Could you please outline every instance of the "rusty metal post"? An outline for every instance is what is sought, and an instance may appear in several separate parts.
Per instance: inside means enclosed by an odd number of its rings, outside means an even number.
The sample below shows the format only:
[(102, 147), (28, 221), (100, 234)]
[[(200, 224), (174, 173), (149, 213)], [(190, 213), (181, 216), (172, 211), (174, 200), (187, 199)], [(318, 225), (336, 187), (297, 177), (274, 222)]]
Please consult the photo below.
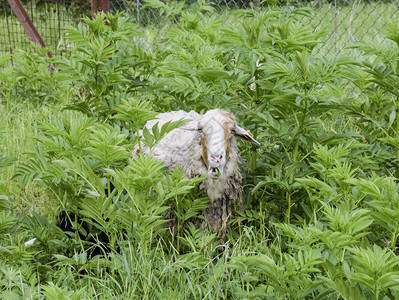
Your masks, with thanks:
[[(24, 29), (29, 38), (34, 42), (39, 44), (43, 47), (47, 47), (44, 41), (40, 35), (37, 30), (26, 11), (22, 5), (19, 0), (7, 0), (17, 17)], [(52, 53), (48, 51), (47, 55), (48, 57), (52, 57)]]
[(101, 11), (105, 12), (109, 12), (110, 10), (110, 0), (99, 0), (99, 5), (98, 9)]
[(91, 11), (92, 17), (93, 19), (96, 15), (98, 10), (98, 0), (91, 0)]
[(94, 18), (98, 11), (109, 12), (110, 10), (110, 1), (108, 0), (91, 0), (91, 4), (92, 18), (93, 16)]

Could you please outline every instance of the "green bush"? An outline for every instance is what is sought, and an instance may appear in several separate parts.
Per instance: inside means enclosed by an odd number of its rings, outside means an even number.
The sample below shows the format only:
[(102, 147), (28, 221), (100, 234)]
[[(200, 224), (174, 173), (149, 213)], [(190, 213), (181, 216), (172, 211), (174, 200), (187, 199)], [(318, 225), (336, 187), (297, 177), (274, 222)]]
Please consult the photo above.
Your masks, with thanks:
[[(14, 166), (14, 177), (0, 182), (1, 297), (55, 298), (192, 299), (214, 298), (231, 299), (377, 299), (398, 297), (398, 268), (397, 243), (399, 232), (398, 170), (397, 65), (397, 26), (392, 22), (388, 38), (394, 41), (379, 45), (358, 44), (354, 47), (373, 55), (365, 63), (346, 57), (319, 59), (313, 52), (323, 34), (306, 25), (313, 12), (306, 9), (237, 10), (227, 23), (204, 1), (185, 8), (179, 3), (168, 4), (148, 0), (143, 9), (157, 8), (177, 21), (164, 37), (167, 50), (144, 49), (136, 45), (141, 34), (137, 27), (120, 14), (101, 14), (67, 31), (72, 55), (49, 60), (43, 57), (44, 52), (22, 52), (16, 67), (11, 66), (7, 58), (1, 59), (1, 103), (9, 109), (25, 98), (55, 111), (58, 117), (38, 119), (33, 140), (16, 160), (0, 155), (0, 168)], [(217, 107), (232, 111), (261, 144), (261, 148), (239, 143), (243, 164), (245, 209), (232, 219), (227, 237), (222, 241), (213, 233), (194, 225), (209, 201), (196, 187), (202, 178), (188, 179), (181, 168), (168, 172), (160, 161), (140, 155), (133, 157), (131, 151), (138, 140), (137, 133), (157, 112), (182, 109), (205, 110)], [(27, 215), (15, 207), (15, 201), (7, 189), (9, 182), (19, 182), (22, 187), (35, 184), (48, 195), (48, 206), (74, 213), (71, 218), (72, 231), (65, 233), (56, 226), (56, 219), (38, 209)], [(152, 148), (169, 132), (181, 125), (181, 121), (146, 130), (140, 140)], [(166, 215), (176, 219), (177, 229), (174, 235), (168, 229)], [(106, 236), (106, 246), (99, 236)], [(94, 257), (94, 249), (101, 249)]]

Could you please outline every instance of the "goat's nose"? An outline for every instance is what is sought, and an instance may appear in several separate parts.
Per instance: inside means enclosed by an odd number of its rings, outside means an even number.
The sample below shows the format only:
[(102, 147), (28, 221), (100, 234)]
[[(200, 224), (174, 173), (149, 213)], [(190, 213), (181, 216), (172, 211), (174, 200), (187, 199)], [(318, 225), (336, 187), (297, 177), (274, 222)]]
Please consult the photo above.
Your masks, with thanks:
[(219, 162), (222, 160), (223, 156), (222, 154), (218, 155), (210, 155), (210, 158), (212, 161)]

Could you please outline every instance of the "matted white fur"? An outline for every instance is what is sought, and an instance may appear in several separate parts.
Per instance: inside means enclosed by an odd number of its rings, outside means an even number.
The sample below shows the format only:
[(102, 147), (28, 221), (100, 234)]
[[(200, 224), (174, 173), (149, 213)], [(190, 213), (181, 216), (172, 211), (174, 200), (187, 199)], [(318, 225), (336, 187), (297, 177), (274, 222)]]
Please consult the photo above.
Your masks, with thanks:
[[(152, 153), (151, 156), (159, 159), (164, 162), (166, 167), (169, 169), (173, 169), (178, 165), (184, 168), (188, 163), (190, 159), (190, 153), (189, 155), (190, 146), (198, 134), (197, 129), (198, 120), (201, 116), (199, 114), (193, 111), (187, 112), (181, 110), (179, 111), (174, 111), (166, 113), (162, 113), (156, 116), (156, 119), (147, 122), (145, 126), (150, 132), (153, 126), (157, 123), (160, 129), (167, 121), (177, 121), (181, 119), (186, 119), (193, 120), (180, 127), (175, 129), (164, 137), (156, 147), (152, 149)], [(150, 150), (148, 147), (142, 144), (142, 148), (143, 154), (149, 154)], [(138, 153), (139, 148), (136, 145), (135, 152)]]
[[(212, 201), (204, 215), (215, 232), (225, 232), (227, 222), (232, 214), (233, 206), (239, 209), (243, 209), (242, 196), (242, 178), (238, 164), (239, 156), (235, 136), (255, 144), (259, 145), (249, 133), (236, 124), (234, 116), (220, 109), (213, 109), (202, 116), (194, 111), (186, 112), (181, 110), (158, 114), (156, 119), (149, 121), (145, 126), (150, 130), (158, 122), (159, 127), (169, 121), (176, 121), (182, 119), (192, 120), (172, 131), (163, 138), (158, 145), (151, 150), (147, 146), (142, 145), (143, 154), (148, 154), (163, 161), (168, 169), (173, 169), (178, 165), (184, 169), (190, 178), (201, 176), (208, 177), (200, 186)], [(140, 150), (137, 144), (133, 151), (136, 156)]]

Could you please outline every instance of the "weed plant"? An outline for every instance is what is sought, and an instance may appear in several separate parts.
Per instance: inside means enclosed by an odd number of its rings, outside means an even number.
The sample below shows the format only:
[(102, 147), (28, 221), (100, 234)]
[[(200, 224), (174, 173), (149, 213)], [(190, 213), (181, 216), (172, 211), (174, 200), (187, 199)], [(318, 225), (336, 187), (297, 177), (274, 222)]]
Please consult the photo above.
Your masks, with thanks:
[[(399, 31), (395, 22), (389, 25), (387, 37), (390, 41), (380, 45), (360, 43), (354, 47), (370, 58), (364, 61), (342, 56), (322, 60), (315, 52), (325, 32), (315, 30), (308, 24), (313, 15), (309, 9), (237, 10), (227, 23), (204, 2), (185, 9), (174, 3), (161, 7), (177, 21), (165, 37), (169, 48), (164, 51), (142, 49), (131, 41), (140, 37), (137, 27), (120, 14), (101, 14), (67, 30), (67, 38), (72, 50), (68, 57), (44, 58), (44, 52), (21, 52), (17, 65), (11, 66), (7, 57), (2, 58), (1, 107), (7, 114), (1, 124), (2, 152), (0, 159), (2, 175), (0, 183), (0, 292), (2, 298), (129, 299), (398, 299), (398, 261), (397, 240), (399, 235), (398, 160), (399, 136), (397, 71)], [(159, 112), (182, 109), (205, 110), (217, 107), (232, 111), (262, 145), (257, 149), (240, 143), (243, 165), (245, 208), (231, 221), (229, 235), (222, 241), (208, 229), (194, 226), (209, 201), (196, 187), (202, 178), (188, 179), (181, 168), (168, 172), (159, 160), (140, 155), (133, 157), (131, 152), (138, 139), (137, 132)], [(174, 122), (145, 131), (140, 139), (151, 148), (182, 122)], [(56, 226), (55, 210), (69, 212), (71, 228), (66, 233)], [(170, 213), (180, 224), (176, 234), (170, 233), (167, 224)], [(35, 189), (45, 196), (36, 208), (33, 192), (24, 194), (24, 189)], [(356, 87), (354, 94), (347, 92), (348, 83)], [(151, 0), (146, 6), (155, 7), (159, 2)], [(21, 201), (31, 207), (21, 210)]]

